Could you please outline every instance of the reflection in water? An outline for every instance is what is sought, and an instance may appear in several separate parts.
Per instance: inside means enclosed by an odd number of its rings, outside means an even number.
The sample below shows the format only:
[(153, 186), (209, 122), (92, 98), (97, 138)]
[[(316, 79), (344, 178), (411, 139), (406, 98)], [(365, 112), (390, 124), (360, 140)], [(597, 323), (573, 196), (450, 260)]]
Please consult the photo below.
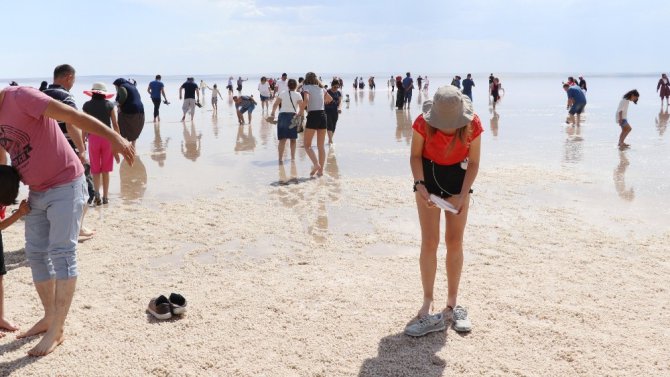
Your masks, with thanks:
[(191, 160), (195, 162), (200, 156), (201, 152), (201, 140), (202, 134), (198, 134), (195, 128), (194, 122), (191, 122), (190, 131), (187, 127), (185, 123), (183, 123), (183, 133), (184, 139), (181, 145), (181, 149), (182, 153), (186, 158)]
[(146, 190), (147, 182), (147, 176), (146, 169), (139, 155), (136, 155), (132, 167), (125, 160), (121, 162), (119, 170), (120, 184), (120, 197), (125, 201), (130, 201), (128, 202), (136, 201), (142, 198)]
[(396, 140), (399, 142), (404, 138), (407, 145), (410, 144), (413, 131), (412, 130), (412, 121), (410, 111), (396, 110)]
[(419, 90), (412, 90), (413, 95), (417, 96), (416, 97), (417, 104), (421, 105), (423, 102), (425, 94), (423, 91)]
[(327, 163), (325, 169), (325, 173), (329, 176), (334, 178), (328, 181), (328, 190), (331, 196), (331, 202), (335, 202), (339, 200), (342, 191), (341, 188), (339, 167), (337, 163), (336, 155), (334, 147), (331, 147), (328, 152), (327, 157)]
[(659, 136), (663, 136), (666, 130), (668, 122), (670, 119), (670, 114), (668, 113), (668, 109), (663, 110), (663, 106), (661, 106), (661, 109), (656, 119), (656, 125), (659, 135)]
[(163, 142), (160, 132), (160, 124), (155, 122), (154, 127), (154, 131), (155, 135), (151, 151), (151, 156), (152, 160), (156, 161), (160, 167), (163, 167), (167, 154), (167, 146), (170, 139), (168, 136)]
[(255, 149), (256, 143), (255, 137), (253, 135), (252, 127), (250, 124), (248, 127), (248, 133), (245, 133), (244, 130), (245, 126), (243, 125), (238, 126), (238, 130), (235, 147), (234, 149), (236, 152), (241, 151), (252, 151)]
[(370, 90), (368, 96), (368, 97), (370, 104), (372, 104), (374, 103), (375, 95), (376, 92), (374, 90)]
[(317, 205), (308, 207), (313, 211), (316, 210), (316, 217), (313, 223), (307, 227), (307, 233), (318, 243), (323, 243), (327, 240), (328, 232), (328, 211), (326, 205), (326, 197), (320, 194), (317, 200)]
[(262, 116), (261, 117), (261, 122), (260, 135), (261, 143), (263, 146), (267, 145), (272, 128), (272, 124), (267, 121), (266, 117)]
[(493, 136), (496, 137), (498, 136), (499, 118), (500, 117), (496, 110), (492, 110), (492, 116), (490, 120), (490, 125), (491, 131)]
[(625, 151), (620, 151), (619, 154), (620, 159), (620, 163), (614, 171), (614, 175), (613, 176), (614, 180), (615, 188), (620, 198), (627, 201), (632, 201), (634, 198), (634, 188), (632, 187), (626, 190), (625, 178), (625, 174), (629, 164)]
[(565, 141), (564, 145), (565, 149), (564, 162), (569, 163), (577, 163), (581, 161), (583, 157), (583, 139), (581, 136), (581, 127), (573, 126), (566, 127), (566, 132), (568, 136)]
[(218, 116), (217, 114), (213, 112), (212, 121), (212, 129), (215, 139), (218, 139), (219, 131)]

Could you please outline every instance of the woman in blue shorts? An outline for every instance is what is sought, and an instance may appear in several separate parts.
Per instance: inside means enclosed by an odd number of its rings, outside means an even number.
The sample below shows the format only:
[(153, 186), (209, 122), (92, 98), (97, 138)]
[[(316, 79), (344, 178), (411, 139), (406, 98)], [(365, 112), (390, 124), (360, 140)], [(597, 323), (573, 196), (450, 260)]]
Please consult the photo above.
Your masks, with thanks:
[(277, 136), (279, 141), (278, 148), (278, 157), (279, 163), (283, 163), (283, 157), (285, 148), (286, 140), (290, 139), (291, 160), (295, 159), (297, 133), (297, 127), (291, 127), (292, 120), (298, 111), (303, 106), (302, 96), (296, 92), (297, 84), (296, 79), (289, 79), (287, 84), (288, 90), (281, 92), (278, 96), (273, 106), (271, 117), (274, 118), (276, 110), (279, 106), (280, 109), (277, 124)]

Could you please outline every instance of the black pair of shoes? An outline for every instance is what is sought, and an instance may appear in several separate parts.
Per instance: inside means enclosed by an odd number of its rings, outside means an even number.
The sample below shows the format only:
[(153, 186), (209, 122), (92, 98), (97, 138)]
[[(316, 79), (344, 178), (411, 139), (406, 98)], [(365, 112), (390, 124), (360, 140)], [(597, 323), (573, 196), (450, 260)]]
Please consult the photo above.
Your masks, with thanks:
[(182, 295), (175, 293), (170, 293), (169, 299), (163, 295), (152, 299), (151, 300), (147, 308), (147, 312), (151, 314), (156, 318), (160, 320), (170, 319), (174, 315), (183, 315), (186, 311), (186, 300)]

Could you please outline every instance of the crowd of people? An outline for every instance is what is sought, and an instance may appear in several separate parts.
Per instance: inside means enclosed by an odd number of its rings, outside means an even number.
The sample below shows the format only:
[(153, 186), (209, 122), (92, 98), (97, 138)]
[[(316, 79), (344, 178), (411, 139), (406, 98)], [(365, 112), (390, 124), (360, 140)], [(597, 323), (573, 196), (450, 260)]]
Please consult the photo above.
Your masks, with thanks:
[[(144, 127), (144, 108), (135, 80), (120, 78), (113, 81), (116, 93), (109, 92), (105, 83), (95, 83), (83, 93), (90, 97), (80, 112), (70, 91), (77, 79), (74, 67), (64, 64), (54, 68), (52, 84), (43, 82), (39, 90), (14, 84), (0, 92), (0, 219), (4, 218), (4, 207), (17, 204), (20, 181), (29, 187), (29, 198), (20, 203), (17, 211), (0, 223), (0, 231), (25, 216), (25, 252), (44, 311), (42, 318), (18, 338), (45, 334), (29, 354), (39, 356), (52, 352), (64, 340), (64, 326), (78, 276), (76, 250), (77, 243), (93, 236), (94, 232), (84, 227), (87, 204), (104, 205), (109, 204), (109, 175), (122, 156), (130, 166), (135, 158), (135, 143)], [(459, 285), (463, 268), (463, 241), (471, 193), (479, 171), (482, 124), (472, 105), (474, 81), (469, 72), (463, 80), (457, 74), (449, 84), (438, 88), (432, 99), (423, 103), (420, 115), (414, 120), (410, 156), (413, 185), (421, 230), (421, 250), (419, 259), (423, 299), (415, 320), (405, 328), (406, 335), (419, 336), (444, 329), (449, 321), (457, 332), (469, 332), (472, 327), (467, 311), (458, 301)], [(315, 72), (307, 72), (303, 78), (289, 78), (285, 72), (278, 79), (262, 76), (257, 87), (262, 112), (272, 123), (277, 115), (278, 161), (284, 163), (288, 140), (290, 160), (295, 160), (298, 134), (303, 133), (303, 146), (311, 164), (310, 177), (323, 177), (326, 161), (325, 144), (332, 145), (337, 124), (345, 98), (342, 92), (343, 80), (335, 76), (327, 86)], [(179, 89), (184, 123), (188, 114), (192, 122), (201, 99), (210, 89), (213, 117), (217, 114), (218, 99), (224, 99), (216, 83), (211, 87), (202, 80), (198, 84), (189, 76)], [(442, 212), (446, 221), (447, 301), (443, 309), (433, 314), (435, 281)], [(396, 109), (409, 109), (414, 89), (429, 90), (429, 77), (413, 78), (409, 71), (404, 76), (390, 77), (388, 87), (396, 96)], [(570, 78), (562, 85), (567, 95), (568, 124), (578, 126), (586, 106), (586, 80)], [(226, 86), (241, 127), (252, 122), (252, 114), (258, 104), (254, 95), (242, 95), (244, 79), (238, 77), (234, 95), (232, 75)], [(616, 121), (621, 129), (618, 146), (627, 149), (625, 139), (632, 129), (627, 114), (629, 102), (637, 103), (640, 93), (633, 89), (623, 96), (616, 111)], [(153, 123), (160, 123), (160, 104), (169, 104), (160, 74), (146, 88), (154, 106)], [(504, 92), (499, 78), (491, 74), (489, 78), (489, 100), (494, 110)], [(2, 277), (6, 272), (0, 257), (0, 328), (11, 331), (18, 330), (4, 315)], [(662, 105), (670, 106), (670, 83), (664, 73), (657, 85)], [(363, 90), (366, 86), (361, 76), (353, 80), (354, 90)], [(370, 91), (376, 89), (372, 75), (366, 82)], [(3, 248), (0, 232), (0, 256)], [(13, 166), (8, 166), (7, 154)]]

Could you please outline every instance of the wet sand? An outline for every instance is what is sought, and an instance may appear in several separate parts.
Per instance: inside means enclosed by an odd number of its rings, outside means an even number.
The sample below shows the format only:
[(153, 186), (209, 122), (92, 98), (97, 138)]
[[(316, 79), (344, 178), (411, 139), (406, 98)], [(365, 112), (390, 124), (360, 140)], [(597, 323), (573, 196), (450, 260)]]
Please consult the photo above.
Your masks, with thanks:
[[(307, 180), (310, 164), (302, 151), (294, 164), (277, 165), (274, 126), (264, 121), (258, 108), (251, 126), (238, 127), (228, 103), (221, 103), (217, 122), (205, 108), (198, 111), (194, 125), (178, 123), (180, 104), (175, 100), (165, 111), (159, 128), (148, 122), (138, 144), (139, 164), (114, 169), (110, 207), (92, 209), (87, 221), (99, 234), (79, 247), (80, 280), (67, 324), (68, 339), (53, 355), (40, 359), (23, 357), (38, 339), (16, 341), (11, 333), (0, 341), (0, 374), (33, 375), (100, 375), (112, 370), (116, 375), (199, 376), (264, 376), (619, 375), (661, 375), (670, 370), (670, 329), (667, 246), (670, 241), (666, 200), (662, 194), (669, 184), (654, 174), (668, 168), (661, 157), (655, 171), (644, 165), (668, 144), (661, 134), (648, 145), (638, 141), (623, 155), (609, 146), (609, 110), (595, 101), (581, 130), (581, 142), (564, 126), (562, 109), (546, 109), (543, 100), (514, 99), (514, 84), (508, 84), (508, 96), (498, 108), (497, 136), (485, 125), (483, 168), (476, 183), (465, 242), (466, 258), (459, 302), (468, 307), (475, 330), (464, 337), (451, 330), (412, 340), (401, 333), (422, 302), (418, 266), (419, 232), (407, 158), (413, 118), (418, 114), (418, 104), (408, 113), (392, 111), (391, 98), (378, 82), (378, 92), (355, 94), (342, 115), (323, 179)], [(4, 285), (7, 317), (25, 329), (38, 319), (40, 307), (23, 254), (22, 223), (3, 232), (8, 270)], [(189, 312), (183, 318), (158, 322), (143, 312), (151, 296), (179, 292), (188, 299)], [(446, 300), (446, 278), (441, 264), (436, 288), (438, 310)], [(475, 91), (475, 108), (483, 119), (490, 117), (485, 100), (478, 102)], [(531, 135), (528, 150), (518, 148), (517, 134)], [(646, 109), (635, 115), (645, 120)]]

